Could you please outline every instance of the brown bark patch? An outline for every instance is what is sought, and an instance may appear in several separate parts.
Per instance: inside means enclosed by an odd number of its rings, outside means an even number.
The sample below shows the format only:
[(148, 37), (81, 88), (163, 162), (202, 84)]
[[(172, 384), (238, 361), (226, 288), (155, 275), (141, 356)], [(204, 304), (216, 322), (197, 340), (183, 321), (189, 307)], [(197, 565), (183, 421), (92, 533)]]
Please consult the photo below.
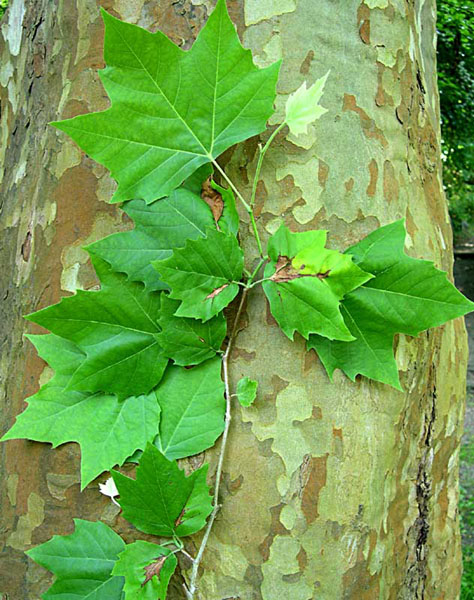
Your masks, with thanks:
[(302, 64), (301, 63), (300, 72), (301, 74), (306, 75), (309, 73), (310, 66), (315, 54), (313, 50), (310, 50), (307, 54)]
[(320, 185), (324, 188), (329, 174), (329, 167), (324, 161), (320, 160), (319, 159), (318, 174), (318, 181)]
[(264, 541), (259, 545), (259, 550), (263, 559), (263, 562), (265, 562), (269, 559), (270, 553), (270, 549), (273, 542), (274, 537), (278, 535), (284, 535), (290, 533), (283, 525), (280, 520), (280, 515), (281, 511), (285, 505), (282, 502), (281, 504), (274, 506), (270, 508), (271, 518), (271, 523), (270, 530), (269, 534), (265, 537)]
[(361, 39), (364, 44), (370, 44), (370, 11), (369, 7), (365, 3), (361, 3), (357, 11), (357, 20), (359, 28), (359, 35)]
[(388, 203), (394, 202), (398, 199), (399, 193), (399, 186), (396, 177), (394, 168), (391, 162), (386, 160), (384, 163), (383, 179), (383, 183), (384, 197)]
[(349, 192), (353, 189), (354, 185), (354, 179), (355, 178), (351, 177), (345, 182), (345, 188), (347, 192)]
[(328, 453), (323, 456), (311, 458), (308, 465), (309, 475), (303, 490), (301, 505), (302, 511), (306, 518), (308, 524), (314, 522), (319, 516), (318, 508), (319, 494), (326, 484), (327, 474), (327, 463)]
[(379, 600), (380, 594), (380, 587), (379, 582), (380, 574), (371, 575), (368, 570), (369, 566), (362, 556), (355, 565), (344, 574), (343, 579), (343, 600)]
[(378, 176), (378, 166), (376, 160), (372, 159), (368, 167), (370, 179), (366, 192), (369, 197), (374, 197), (376, 193), (377, 184)]
[(354, 112), (359, 116), (360, 122), (364, 134), (367, 138), (378, 140), (384, 148), (388, 146), (388, 143), (382, 130), (377, 127), (374, 120), (370, 118), (362, 108), (358, 106), (354, 95), (344, 94), (343, 107), (343, 111), (350, 111)]

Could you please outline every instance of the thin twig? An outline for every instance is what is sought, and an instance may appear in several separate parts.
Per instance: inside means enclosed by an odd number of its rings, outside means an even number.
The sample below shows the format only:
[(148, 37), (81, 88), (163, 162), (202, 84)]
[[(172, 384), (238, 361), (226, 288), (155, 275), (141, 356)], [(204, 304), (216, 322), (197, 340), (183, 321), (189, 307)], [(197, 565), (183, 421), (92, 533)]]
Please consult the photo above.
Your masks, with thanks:
[(239, 199), (241, 201), (247, 212), (251, 212), (251, 207), (245, 200), (242, 195), (232, 181), (225, 172), (216, 160), (213, 160), (212, 163), (217, 169), (229, 185)]
[(282, 122), (273, 132), (266, 143), (262, 148), (260, 145), (259, 157), (257, 163), (255, 174), (253, 182), (252, 192), (250, 202), (250, 206), (252, 210), (256, 199), (256, 195), (259, 178), (264, 158), (267, 151), (273, 141), (278, 134), (284, 127), (286, 125), (286, 121)]
[(260, 255), (263, 259), (263, 249), (261, 241), (256, 223), (255, 216), (252, 209), (252, 206), (247, 203), (237, 188), (216, 160), (213, 160), (212, 164), (215, 166), (222, 176), (227, 182), (236, 195), (242, 203), (246, 210), (249, 215), (254, 235)]
[(223, 466), (231, 418), (231, 398), (228, 362), (235, 338), (237, 334), (239, 321), (241, 316), (248, 290), (244, 288), (228, 343), (227, 347), (222, 360), (225, 389), (226, 406), (225, 423), (216, 473), (216, 479), (213, 504), (213, 508), (198, 552), (194, 561), (189, 584), (189, 588), (185, 588), (188, 600), (193, 600), (196, 589), (196, 583), (199, 567), (216, 517), (220, 507), (219, 502), (219, 493)]

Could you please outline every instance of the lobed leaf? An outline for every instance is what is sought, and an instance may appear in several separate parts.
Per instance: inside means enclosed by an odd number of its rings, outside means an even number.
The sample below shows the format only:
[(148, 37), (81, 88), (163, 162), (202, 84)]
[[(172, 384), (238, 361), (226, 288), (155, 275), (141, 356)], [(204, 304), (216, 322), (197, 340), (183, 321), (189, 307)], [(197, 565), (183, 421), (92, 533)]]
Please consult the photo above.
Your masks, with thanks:
[(263, 287), (270, 304), (271, 312), (286, 335), (292, 340), (295, 330), (307, 339), (310, 334), (317, 333), (327, 338), (347, 341), (353, 338), (340, 312), (340, 302), (344, 295), (370, 279), (372, 275), (353, 263), (351, 257), (325, 248), (327, 231), (312, 231), (300, 233), (292, 233), (283, 224), (278, 231), (269, 239), (268, 249), (271, 262), (266, 266)]
[(179, 367), (169, 367), (162, 382), (157, 390), (157, 398), (161, 408), (161, 418), (159, 432), (155, 444), (169, 460), (195, 455), (213, 446), (216, 440), (223, 432), (225, 411), (224, 386), (221, 377), (221, 359), (213, 358), (192, 369), (186, 369)]
[(168, 362), (156, 338), (160, 330), (157, 323), (160, 307), (159, 294), (146, 292), (142, 285), (128, 281), (125, 276), (113, 272), (107, 263), (96, 257), (91, 258), (102, 284), (101, 290), (96, 292), (79, 290), (74, 296), (63, 298), (59, 303), (25, 317), (55, 334), (71, 341), (86, 353), (85, 359), (71, 377), (67, 390), (113, 393), (120, 399), (148, 393), (160, 380)]
[(126, 546), (124, 550), (120, 553), (118, 559), (113, 568), (113, 574), (125, 577), (124, 591), (126, 600), (165, 600), (170, 579), (177, 567), (176, 555), (171, 553), (168, 548), (142, 540), (140, 540)]
[(316, 120), (326, 113), (327, 109), (319, 105), (324, 89), (325, 84), (329, 74), (329, 71), (326, 75), (316, 81), (313, 85), (308, 88), (305, 82), (292, 94), (288, 98), (286, 105), (286, 112), (285, 121), (294, 135), (307, 134), (307, 127)]
[(183, 366), (195, 365), (214, 357), (220, 348), (226, 335), (226, 321), (222, 313), (204, 323), (196, 319), (176, 317), (175, 313), (181, 304), (162, 293), (161, 302), (161, 313), (159, 319), (159, 324), (162, 330), (156, 337), (166, 356), (173, 360), (175, 364)]
[(56, 577), (55, 581), (48, 591), (42, 595), (43, 600), (103, 600), (122, 600), (123, 594), (124, 578), (112, 573), (119, 554), (125, 549), (125, 543), (115, 532), (102, 522), (92, 522), (74, 518), (75, 530), (73, 534), (65, 536), (54, 536), (48, 541), (26, 552), (28, 556), (38, 564), (52, 572)]
[(149, 444), (140, 459), (135, 481), (115, 471), (111, 472), (120, 495), (119, 502), (123, 510), (123, 516), (142, 532), (160, 536), (174, 536), (183, 537), (195, 533), (204, 527), (207, 518), (212, 511), (211, 497), (206, 482), (208, 465), (205, 465), (187, 477), (178, 467), (175, 461), (170, 462), (153, 444)]
[(81, 448), (81, 488), (85, 486), (102, 472), (107, 471), (117, 464), (121, 465), (135, 450), (144, 448), (147, 442), (154, 439), (158, 431), (160, 409), (155, 392), (139, 397), (131, 397), (121, 401), (112, 395), (90, 394), (68, 389), (70, 381), (84, 360), (85, 355), (69, 341), (50, 334), (28, 336), (37, 349), (40, 356), (48, 362), (55, 371), (55, 376), (34, 395), (28, 399), (28, 407), (18, 416), (15, 424), (3, 437), (1, 441), (23, 438), (41, 442), (49, 442), (55, 447), (67, 442), (77, 442)]
[(189, 317), (207, 321), (216, 315), (232, 301), (238, 293), (239, 289), (237, 282), (241, 279), (243, 271), (243, 253), (235, 236), (208, 229), (206, 237), (195, 240), (188, 240), (184, 248), (175, 250), (170, 258), (152, 263), (159, 272), (163, 281), (171, 288), (170, 298), (182, 301), (175, 314), (178, 317)]
[(403, 252), (406, 233), (403, 219), (376, 230), (359, 243), (346, 250), (358, 265), (374, 274), (374, 278), (349, 294), (342, 302), (342, 309), (345, 321), (355, 340), (347, 343), (329, 342), (318, 336), (311, 336), (307, 346), (316, 350), (330, 377), (336, 368), (341, 368), (353, 381), (358, 373), (401, 390), (397, 366), (393, 353), (393, 339), (396, 332), (414, 336), (427, 329), (440, 325), (451, 319), (465, 315), (474, 309), (474, 303), (467, 299), (448, 281), (446, 273), (435, 268), (432, 262), (409, 257)]
[(165, 259), (172, 254), (173, 249), (183, 247), (188, 239), (194, 239), (205, 236), (206, 229), (213, 226), (213, 218), (208, 206), (203, 202), (198, 193), (193, 193), (183, 187), (171, 193), (169, 197), (148, 205), (142, 200), (134, 200), (124, 203), (123, 209), (135, 224), (135, 228), (130, 231), (112, 234), (88, 246), (88, 252), (108, 262), (116, 272), (126, 273), (131, 281), (142, 281), (148, 291), (167, 289), (167, 287), (151, 264), (151, 261)]
[(90, 156), (108, 168), (119, 185), (112, 201), (118, 202), (138, 198), (151, 202), (167, 195), (203, 164), (211, 162), (232, 145), (262, 132), (273, 111), (279, 62), (262, 70), (253, 65), (251, 52), (243, 48), (228, 14), (225, 0), (220, 0), (190, 50), (186, 52), (174, 44), (160, 31), (152, 34), (134, 25), (123, 22), (102, 11), (105, 28), (104, 54), (107, 68), (99, 74), (112, 103), (106, 111), (81, 116), (52, 124), (70, 135)]

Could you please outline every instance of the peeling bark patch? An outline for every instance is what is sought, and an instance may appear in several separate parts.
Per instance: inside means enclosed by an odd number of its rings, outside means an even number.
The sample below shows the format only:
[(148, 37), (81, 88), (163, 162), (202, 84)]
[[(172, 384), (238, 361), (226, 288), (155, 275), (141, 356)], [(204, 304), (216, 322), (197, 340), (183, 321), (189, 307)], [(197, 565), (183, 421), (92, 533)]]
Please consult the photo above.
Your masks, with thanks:
[(325, 162), (320, 159), (319, 161), (318, 174), (318, 181), (320, 185), (324, 188), (329, 174), (329, 167)]
[(358, 7), (357, 14), (357, 20), (359, 28), (359, 34), (361, 39), (364, 44), (370, 44), (370, 11), (368, 7), (363, 3)]
[(6, 545), (23, 552), (32, 542), (32, 532), (43, 523), (44, 517), (44, 511), (45, 501), (37, 494), (33, 491), (28, 498), (28, 509), (26, 514), (20, 516), (16, 528), (7, 539)]
[(312, 523), (319, 517), (318, 506), (319, 496), (321, 491), (326, 484), (327, 476), (327, 465), (328, 453), (323, 456), (311, 458), (308, 465), (308, 469), (309, 475), (303, 489), (301, 504), (301, 508), (303, 513), (306, 518), (308, 524)]
[(357, 105), (355, 95), (344, 94), (343, 107), (343, 111), (350, 111), (354, 112), (359, 116), (362, 129), (365, 136), (370, 139), (375, 139), (381, 143), (384, 148), (388, 146), (388, 143), (381, 129), (377, 127), (374, 120), (370, 118), (364, 110)]
[(390, 161), (384, 161), (383, 183), (384, 197), (389, 204), (398, 200), (399, 192), (399, 188), (395, 173), (394, 167)]
[(312, 60), (313, 60), (315, 55), (313, 50), (310, 50), (307, 54), (305, 58), (305, 59), (301, 65), (300, 69), (300, 73), (306, 76), (309, 72)]
[(372, 159), (368, 167), (370, 179), (366, 191), (368, 197), (374, 197), (376, 193), (377, 184), (378, 176), (378, 166), (376, 160)]
[(344, 591), (343, 600), (378, 600), (380, 597), (380, 587), (379, 582), (380, 574), (371, 575), (369, 571), (369, 566), (361, 555), (355, 565), (344, 574), (343, 579), (343, 587)]
[(26, 235), (25, 239), (21, 247), (21, 253), (22, 257), (25, 262), (28, 262), (29, 258), (30, 258), (32, 242), (32, 235), (30, 231), (28, 231)]
[(349, 192), (353, 189), (354, 185), (354, 179), (355, 178), (351, 177), (345, 182), (345, 188), (347, 192)]

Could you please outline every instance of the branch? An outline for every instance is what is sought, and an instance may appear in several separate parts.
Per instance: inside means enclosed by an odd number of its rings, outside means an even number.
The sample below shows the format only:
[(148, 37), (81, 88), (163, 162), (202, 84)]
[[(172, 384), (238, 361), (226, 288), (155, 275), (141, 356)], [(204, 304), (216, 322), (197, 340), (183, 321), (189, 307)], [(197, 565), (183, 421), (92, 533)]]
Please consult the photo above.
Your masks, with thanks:
[(216, 479), (213, 504), (213, 510), (211, 514), (198, 552), (194, 561), (188, 589), (186, 587), (186, 593), (188, 600), (193, 600), (196, 589), (196, 583), (199, 566), (207, 544), (215, 519), (220, 508), (219, 501), (219, 495), (222, 472), (226, 448), (231, 418), (231, 401), (232, 395), (230, 391), (229, 368), (228, 362), (230, 355), (238, 330), (238, 326), (248, 291), (248, 289), (244, 289), (237, 312), (226, 350), (222, 360), (225, 389), (226, 407), (225, 424), (216, 473)]

